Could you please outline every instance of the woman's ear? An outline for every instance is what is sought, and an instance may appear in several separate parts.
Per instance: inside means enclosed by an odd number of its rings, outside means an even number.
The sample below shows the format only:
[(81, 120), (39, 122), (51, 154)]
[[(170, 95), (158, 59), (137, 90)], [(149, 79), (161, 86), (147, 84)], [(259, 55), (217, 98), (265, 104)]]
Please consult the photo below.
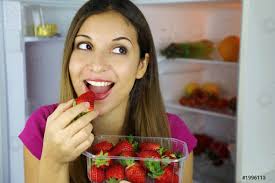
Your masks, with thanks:
[(150, 57), (148, 53), (146, 53), (144, 59), (140, 60), (137, 71), (136, 75), (136, 79), (140, 79), (144, 76), (145, 72), (146, 72)]

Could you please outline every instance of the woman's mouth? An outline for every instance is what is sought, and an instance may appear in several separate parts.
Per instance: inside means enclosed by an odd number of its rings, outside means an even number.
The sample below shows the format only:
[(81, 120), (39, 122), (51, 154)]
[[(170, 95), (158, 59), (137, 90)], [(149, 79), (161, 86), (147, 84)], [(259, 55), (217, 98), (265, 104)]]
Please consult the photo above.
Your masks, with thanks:
[(113, 82), (107, 81), (93, 80), (85, 80), (84, 82), (86, 86), (86, 90), (90, 90), (94, 92), (95, 94), (95, 100), (102, 100), (106, 98), (111, 92), (111, 90), (115, 83)]

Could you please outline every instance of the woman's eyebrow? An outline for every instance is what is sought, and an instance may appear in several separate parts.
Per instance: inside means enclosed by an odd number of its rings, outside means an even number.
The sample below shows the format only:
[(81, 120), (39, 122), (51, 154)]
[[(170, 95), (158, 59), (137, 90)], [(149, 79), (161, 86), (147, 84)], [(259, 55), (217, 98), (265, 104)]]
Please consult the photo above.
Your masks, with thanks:
[(89, 39), (92, 40), (92, 38), (87, 35), (84, 35), (80, 34), (75, 37), (84, 37)]
[(122, 39), (127, 40), (133, 45), (130, 39), (126, 37), (122, 37), (124, 36), (120, 37), (119, 37), (112, 40), (113, 41), (115, 41), (124, 40)]

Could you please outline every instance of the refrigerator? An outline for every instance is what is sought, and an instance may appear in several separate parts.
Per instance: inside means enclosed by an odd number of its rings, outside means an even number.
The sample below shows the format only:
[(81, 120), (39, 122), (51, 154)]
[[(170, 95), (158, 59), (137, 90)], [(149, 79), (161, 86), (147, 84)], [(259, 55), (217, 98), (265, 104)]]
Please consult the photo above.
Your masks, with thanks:
[[(272, 8), (275, 4), (274, 0), (133, 0), (144, 14), (150, 26), (156, 47), (161, 90), (165, 103), (166, 110), (179, 116), (194, 134), (206, 135), (218, 142), (225, 143), (230, 157), (224, 158), (222, 162), (215, 162), (206, 152), (194, 156), (193, 180), (197, 183), (221, 183), (244, 182), (275, 182), (275, 148), (273, 144), (275, 124), (275, 77), (273, 72), (275, 65), (273, 54), (275, 38), (275, 14)], [(40, 106), (58, 102), (62, 54), (66, 33), (73, 16), (81, 5), (86, 2), (82, 0), (56, 1), (50, 0), (4, 0), (1, 4), (0, 9), (1, 17), (0, 21), (1, 59), (1, 93), (5, 96), (1, 102), (2, 133), (0, 137), (1, 147), (2, 178), (2, 182), (20, 183), (24, 181), (23, 146), (18, 137), (32, 111)], [(186, 94), (186, 86), (191, 83), (195, 83), (201, 86), (206, 83), (214, 83), (219, 89), (219, 96), (228, 99), (237, 97), (236, 111), (214, 110), (206, 107), (182, 105), (179, 100)], [(213, 49), (209, 58), (170, 58), (160, 53), (172, 43), (192, 43), (208, 39), (213, 44)], [(240, 37), (239, 57), (237, 62), (226, 62), (217, 47), (224, 38), (231, 35)], [(43, 38), (35, 36), (33, 27), (42, 22), (56, 24), (58, 28), (58, 36)]]

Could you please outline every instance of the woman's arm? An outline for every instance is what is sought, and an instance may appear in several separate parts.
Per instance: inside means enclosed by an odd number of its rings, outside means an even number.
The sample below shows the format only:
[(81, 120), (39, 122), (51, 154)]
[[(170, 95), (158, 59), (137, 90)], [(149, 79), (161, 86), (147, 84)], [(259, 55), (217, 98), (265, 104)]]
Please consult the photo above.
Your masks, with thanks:
[(193, 152), (191, 152), (188, 156), (188, 157), (184, 163), (183, 172), (184, 170), (183, 175), (183, 183), (192, 183), (193, 179)]
[(69, 183), (68, 169), (68, 165), (62, 165), (62, 166), (54, 162), (47, 161), (46, 159), (42, 160), (44, 159), (39, 160), (30, 153), (28, 149), (24, 146), (24, 161), (25, 179), (25, 183), (42, 183), (47, 182), (56, 183), (54, 182), (63, 183)]
[(28, 149), (24, 146), (24, 167), (25, 179), (25, 183), (36, 183), (38, 182), (39, 166), (39, 160), (30, 153)]

